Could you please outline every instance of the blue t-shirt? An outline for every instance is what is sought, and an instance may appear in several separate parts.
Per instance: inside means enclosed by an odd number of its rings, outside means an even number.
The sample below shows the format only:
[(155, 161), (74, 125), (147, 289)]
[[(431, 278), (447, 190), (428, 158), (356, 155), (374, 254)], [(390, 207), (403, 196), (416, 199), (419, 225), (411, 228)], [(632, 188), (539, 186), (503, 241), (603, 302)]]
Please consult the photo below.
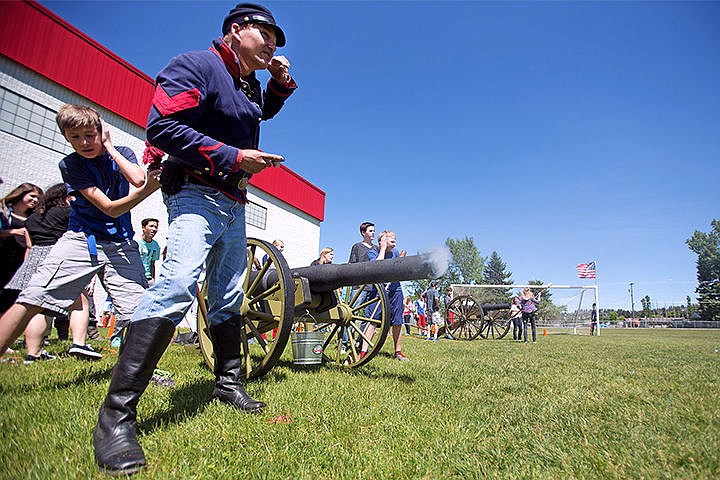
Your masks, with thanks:
[(416, 309), (418, 315), (425, 315), (425, 305), (424, 301), (418, 300), (417, 300), (413, 303), (415, 303)]
[[(113, 241), (123, 241), (132, 238), (134, 234), (129, 211), (116, 218), (111, 217), (104, 214), (78, 191), (93, 186), (101, 190), (110, 200), (117, 200), (128, 195), (129, 191), (129, 183), (119, 171), (117, 165), (107, 153), (92, 159), (88, 159), (75, 152), (60, 161), (59, 166), (68, 194), (76, 198), (71, 203), (71, 211), (68, 227), (70, 231), (92, 234), (101, 239)], [(115, 147), (131, 163), (138, 164), (134, 153), (129, 147)]]
[[(374, 246), (367, 252), (367, 257), (369, 261), (374, 261), (378, 258), (379, 254), (379, 246)], [(397, 258), (400, 256), (399, 252), (396, 247), (391, 250), (386, 250), (384, 259), (388, 259)], [(401, 286), (400, 282), (391, 282), (388, 286), (388, 291), (400, 290)]]

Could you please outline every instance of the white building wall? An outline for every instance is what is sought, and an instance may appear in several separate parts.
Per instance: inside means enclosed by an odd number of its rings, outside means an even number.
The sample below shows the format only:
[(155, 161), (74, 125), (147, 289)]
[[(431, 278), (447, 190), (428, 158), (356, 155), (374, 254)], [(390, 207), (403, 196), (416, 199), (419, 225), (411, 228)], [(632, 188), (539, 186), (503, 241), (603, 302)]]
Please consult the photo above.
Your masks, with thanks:
[[(0, 85), (56, 112), (64, 103), (70, 103), (91, 105), (98, 110), (110, 128), (111, 139), (116, 146), (126, 146), (131, 148), (141, 163), (145, 135), (144, 130), (131, 122), (93, 103), (73, 92), (0, 55)], [(22, 139), (4, 132), (0, 132), (0, 176), (5, 181), (0, 187), (0, 198), (23, 182), (33, 183), (44, 189), (62, 181), (58, 165), (64, 156), (72, 152), (72, 148), (68, 145), (64, 154)], [(167, 237), (167, 225), (165, 209), (160, 192), (156, 192), (132, 211), (133, 226), (136, 232), (140, 232), (140, 223), (143, 218), (152, 217), (161, 219), (161, 224), (158, 234), (158, 241)]]
[(271, 242), (276, 239), (283, 240), (285, 247), (283, 253), (291, 268), (307, 266), (319, 256), (320, 228), (320, 221), (305, 213), (254, 187), (250, 186), (248, 190), (248, 200), (267, 208), (267, 215), (266, 230), (261, 230), (251, 225), (247, 226), (247, 235)]

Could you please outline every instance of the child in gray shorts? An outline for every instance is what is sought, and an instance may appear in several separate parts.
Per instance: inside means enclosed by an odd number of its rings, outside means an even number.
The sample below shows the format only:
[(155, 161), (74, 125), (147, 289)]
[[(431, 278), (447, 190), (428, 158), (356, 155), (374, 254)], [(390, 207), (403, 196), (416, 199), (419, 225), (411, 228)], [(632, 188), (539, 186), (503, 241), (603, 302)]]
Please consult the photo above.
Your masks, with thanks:
[[(59, 129), (74, 149), (73, 153), (64, 158), (59, 165), (68, 194), (74, 197), (67, 232), (59, 239), (20, 295), (17, 301), (0, 319), (0, 357), (20, 335), (31, 318), (45, 310), (65, 315), (93, 276), (97, 274), (119, 313), (115, 326), (127, 324), (147, 285), (137, 244), (134, 240), (129, 210), (159, 188), (158, 171), (146, 173), (137, 163), (134, 153), (127, 147), (114, 147), (106, 125), (94, 109), (80, 105), (64, 105), (59, 111), (56, 118)], [(130, 183), (138, 189), (129, 192)]]

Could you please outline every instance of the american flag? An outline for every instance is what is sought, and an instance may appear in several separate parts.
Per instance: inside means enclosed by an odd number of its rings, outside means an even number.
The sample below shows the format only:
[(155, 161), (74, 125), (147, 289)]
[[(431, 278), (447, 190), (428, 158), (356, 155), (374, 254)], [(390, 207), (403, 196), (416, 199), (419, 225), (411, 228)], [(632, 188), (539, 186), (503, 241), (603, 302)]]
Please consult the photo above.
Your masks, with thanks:
[(577, 265), (577, 269), (579, 278), (596, 278), (596, 266), (594, 261), (589, 263), (582, 263)]

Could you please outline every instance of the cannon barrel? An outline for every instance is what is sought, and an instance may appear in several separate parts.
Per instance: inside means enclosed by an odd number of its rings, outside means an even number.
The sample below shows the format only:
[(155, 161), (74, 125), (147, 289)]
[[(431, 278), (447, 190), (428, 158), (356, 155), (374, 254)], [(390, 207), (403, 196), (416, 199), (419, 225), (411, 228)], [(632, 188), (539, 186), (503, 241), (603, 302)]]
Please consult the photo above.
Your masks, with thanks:
[[(328, 264), (290, 269), (293, 277), (302, 277), (307, 278), (312, 293), (322, 293), (332, 291), (343, 286), (361, 285), (421, 279), (426, 278), (439, 278), (447, 268), (447, 262), (430, 253), (424, 253), (419, 255), (401, 257), (376, 261), (347, 264)], [(272, 285), (277, 279), (277, 273), (270, 269), (265, 280), (266, 284)]]
[(511, 303), (496, 303), (492, 304), (482, 304), (481, 306), (484, 312), (494, 311), (508, 309), (511, 307)]

